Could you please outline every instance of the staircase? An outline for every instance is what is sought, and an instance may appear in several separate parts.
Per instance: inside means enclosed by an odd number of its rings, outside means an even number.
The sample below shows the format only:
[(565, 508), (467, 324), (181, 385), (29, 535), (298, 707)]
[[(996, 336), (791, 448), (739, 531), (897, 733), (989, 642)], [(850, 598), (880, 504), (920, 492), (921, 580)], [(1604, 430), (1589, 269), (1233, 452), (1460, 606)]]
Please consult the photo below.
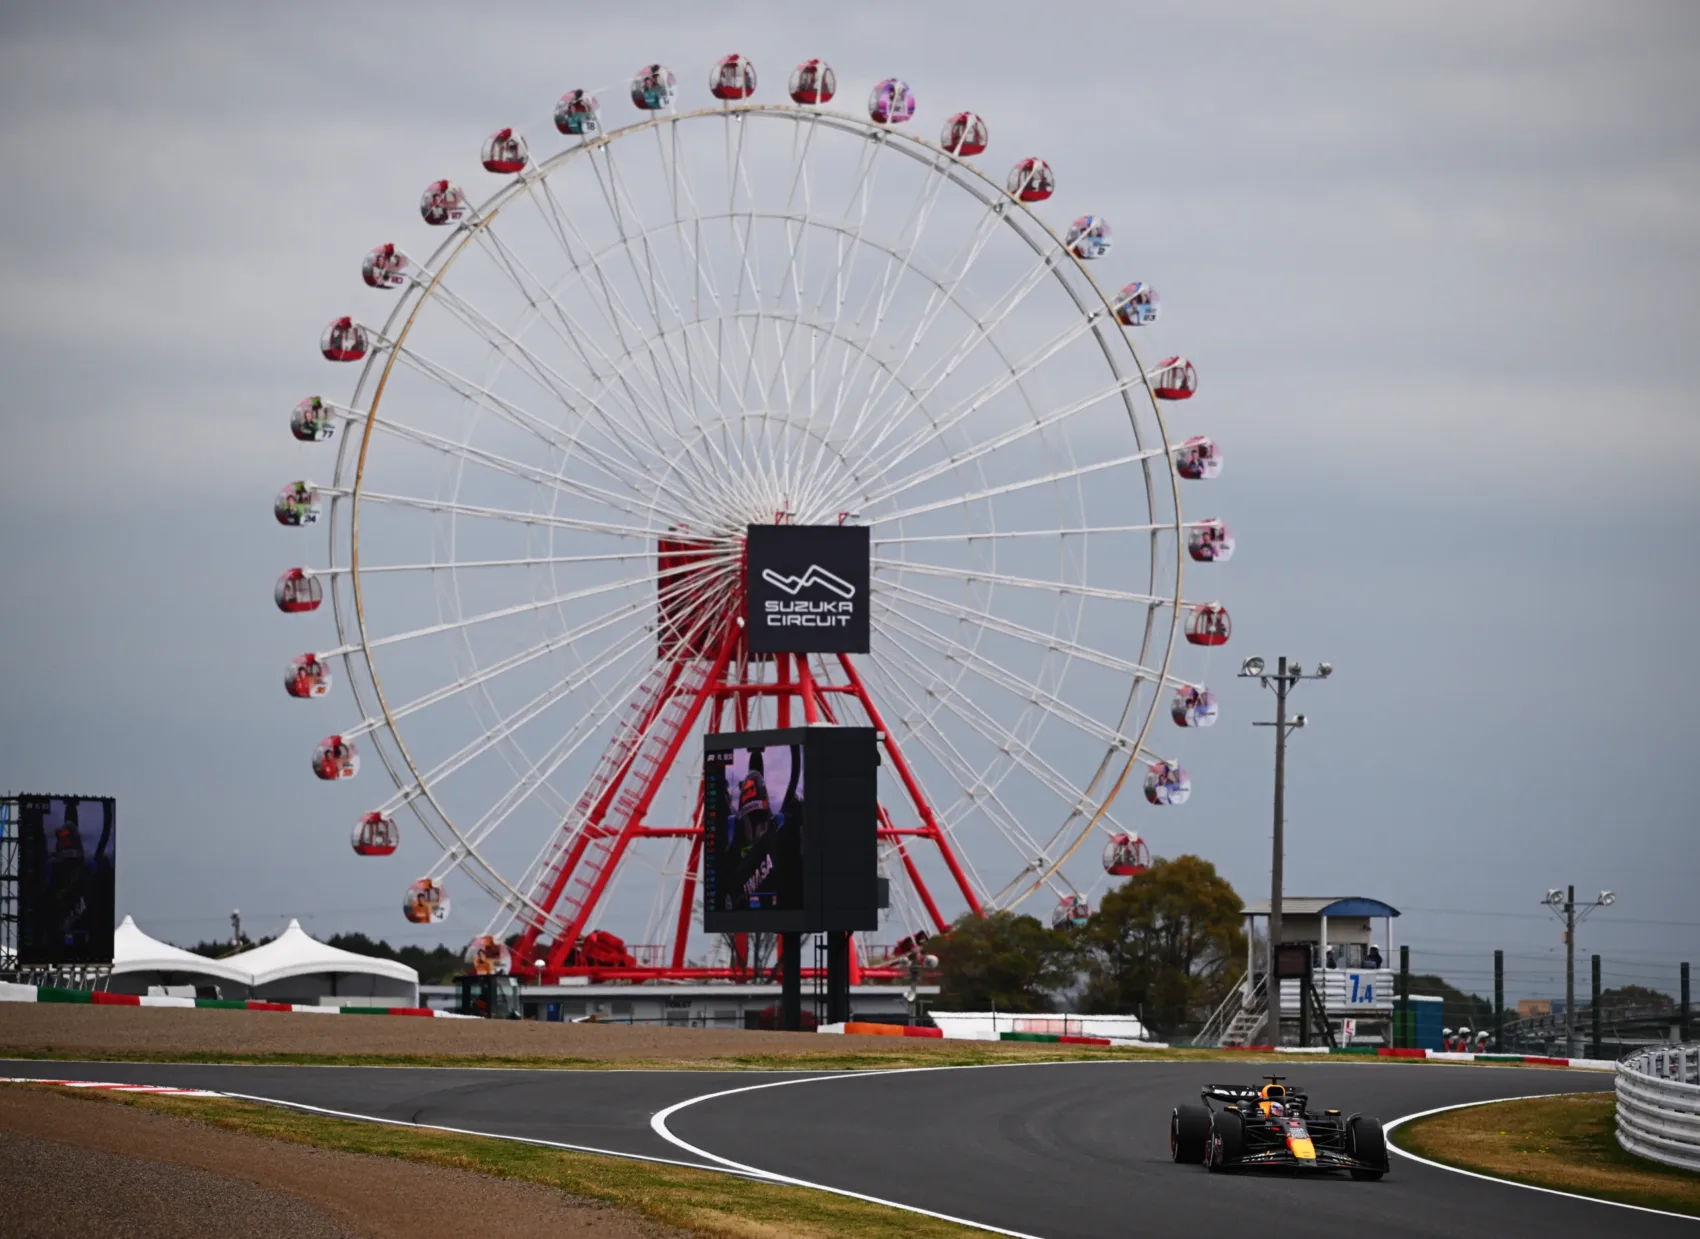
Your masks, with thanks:
[(1263, 1010), (1251, 1010), (1242, 1008), (1235, 1014), (1222, 1034), (1219, 1044), (1222, 1048), (1234, 1048), (1257, 1044), (1255, 1037), (1264, 1026), (1267, 1019), (1267, 1012)]
[[(566, 888), (550, 915), (570, 935), (619, 849), (626, 826), (635, 824), (641, 801), (652, 793), (651, 781), (663, 774), (665, 758), (686, 722), (713, 664), (707, 659), (692, 659), (683, 665), (669, 697), (647, 729), (641, 734), (613, 805), (601, 824), (603, 829), (585, 846)], [(622, 761), (614, 760), (609, 775), (602, 775), (611, 755), (632, 752), (630, 743), (648, 710), (629, 712), (591, 782), (575, 807), (574, 820), (579, 824), (569, 835), (574, 838), (585, 829), (589, 815), (603, 795)], [(548, 876), (551, 886), (562, 862), (556, 862)], [(566, 846), (559, 847), (563, 860), (570, 853)], [(568, 842), (568, 832), (563, 832), (562, 846)], [(550, 887), (545, 885), (540, 892), (545, 896)]]
[(1190, 1043), (1197, 1047), (1226, 1048), (1260, 1044), (1256, 1039), (1265, 1027), (1268, 1017), (1266, 984), (1260, 979), (1247, 997), (1244, 974), (1231, 987), (1222, 1003)]

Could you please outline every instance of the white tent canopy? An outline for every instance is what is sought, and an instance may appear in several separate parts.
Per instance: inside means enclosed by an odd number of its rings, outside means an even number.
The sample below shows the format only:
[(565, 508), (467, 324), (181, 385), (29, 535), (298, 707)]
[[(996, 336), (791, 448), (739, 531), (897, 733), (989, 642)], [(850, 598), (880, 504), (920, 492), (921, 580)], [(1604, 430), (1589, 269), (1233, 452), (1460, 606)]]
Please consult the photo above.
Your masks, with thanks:
[(231, 998), (244, 996), (252, 983), (251, 972), (233, 959), (208, 958), (154, 939), (139, 928), (129, 915), (114, 932), (113, 991), (145, 994), (152, 985), (216, 985), (222, 997)]
[(283, 933), (270, 942), (237, 955), (228, 962), (243, 969), (251, 979), (254, 998), (280, 1001), (315, 1002), (324, 997), (367, 997), (405, 1000), (402, 1005), (418, 1005), (418, 971), (400, 962), (362, 955), (323, 944), (305, 933), (297, 920), (292, 919)]

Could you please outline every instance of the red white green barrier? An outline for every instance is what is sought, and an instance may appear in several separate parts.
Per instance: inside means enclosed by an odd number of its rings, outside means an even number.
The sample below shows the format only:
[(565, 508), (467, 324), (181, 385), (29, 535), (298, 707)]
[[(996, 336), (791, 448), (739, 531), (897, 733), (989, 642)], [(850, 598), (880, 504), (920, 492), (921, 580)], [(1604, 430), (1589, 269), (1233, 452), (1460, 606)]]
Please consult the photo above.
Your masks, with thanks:
[(326, 1006), (253, 1000), (229, 1000), (123, 994), (100, 991), (78, 990), (0, 982), (0, 1001), (100, 1005), (242, 1010), (318, 1014), (389, 1015), (444, 1018), (478, 1018), (422, 1007)]

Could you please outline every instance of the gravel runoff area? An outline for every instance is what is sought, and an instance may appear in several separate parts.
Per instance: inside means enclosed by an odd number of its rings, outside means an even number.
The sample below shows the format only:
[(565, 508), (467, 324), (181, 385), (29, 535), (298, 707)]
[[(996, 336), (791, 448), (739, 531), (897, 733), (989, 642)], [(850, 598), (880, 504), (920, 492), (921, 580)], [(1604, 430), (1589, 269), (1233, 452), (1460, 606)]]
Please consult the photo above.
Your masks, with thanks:
[[(57, 1057), (98, 1057), (102, 1052), (166, 1054), (476, 1056), (499, 1058), (556, 1058), (618, 1062), (622, 1060), (713, 1061), (736, 1056), (818, 1054), (845, 1051), (851, 1042), (889, 1049), (890, 1038), (828, 1037), (815, 1034), (610, 1024), (428, 1019), (402, 1016), (341, 1015), (60, 1004), (0, 1003), (0, 1052), (52, 1053)], [(900, 1047), (906, 1053), (938, 1052), (951, 1044), (936, 1039), (904, 1038)]]
[(652, 1239), (683, 1234), (624, 1211), (535, 1185), (391, 1159), (332, 1152), (225, 1131), (166, 1115), (68, 1097), (34, 1086), (0, 1086), (0, 1195), (7, 1203), (2, 1231), (10, 1239), (84, 1239), (92, 1235), (122, 1235), (130, 1239), (197, 1239), (238, 1234), (263, 1239), (416, 1239), (423, 1232), (457, 1235), (499, 1234), (507, 1239), (567, 1235), (596, 1239)]

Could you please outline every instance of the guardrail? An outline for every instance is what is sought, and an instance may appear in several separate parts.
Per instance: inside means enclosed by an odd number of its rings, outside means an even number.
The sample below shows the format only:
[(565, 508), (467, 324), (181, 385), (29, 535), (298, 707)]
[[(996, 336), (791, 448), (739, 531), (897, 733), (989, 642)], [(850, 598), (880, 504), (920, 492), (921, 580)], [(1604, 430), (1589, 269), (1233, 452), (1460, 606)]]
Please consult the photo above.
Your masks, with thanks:
[(1622, 1059), (1617, 1065), (1616, 1086), (1617, 1137), (1621, 1146), (1631, 1153), (1684, 1169), (1700, 1171), (1700, 1044), (1641, 1051)]

